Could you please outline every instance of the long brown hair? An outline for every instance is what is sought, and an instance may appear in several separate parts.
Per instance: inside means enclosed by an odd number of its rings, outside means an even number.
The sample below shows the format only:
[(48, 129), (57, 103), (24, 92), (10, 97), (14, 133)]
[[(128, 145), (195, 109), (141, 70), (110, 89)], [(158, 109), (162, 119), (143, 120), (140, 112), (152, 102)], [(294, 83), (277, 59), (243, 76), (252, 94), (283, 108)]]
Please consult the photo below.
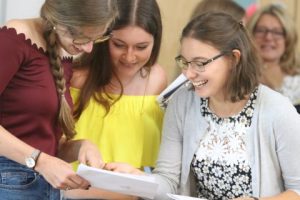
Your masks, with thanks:
[(47, 43), (47, 52), (49, 56), (50, 63), (57, 90), (58, 95), (60, 99), (60, 106), (58, 120), (67, 139), (71, 139), (75, 135), (74, 126), (74, 121), (72, 111), (64, 96), (66, 89), (66, 85), (64, 77), (64, 73), (59, 54), (59, 47), (56, 34), (54, 28), (55, 25), (63, 25), (69, 30), (71, 30), (85, 26), (99, 27), (101, 26), (105, 27), (115, 18), (117, 11), (114, 0), (46, 0), (41, 9), (41, 16), (45, 23), (44, 37)]
[[(123, 86), (115, 73), (114, 73), (109, 52), (108, 41), (102, 43), (96, 44), (91, 54), (84, 54), (80, 62), (77, 67), (81, 69), (87, 68), (89, 72), (85, 82), (75, 106), (75, 118), (78, 119), (90, 99), (93, 98), (104, 107), (107, 113), (108, 113), (112, 105), (121, 98), (123, 91)], [(153, 36), (154, 40), (154, 44), (150, 58), (143, 68), (149, 72), (151, 66), (153, 66), (157, 60), (159, 53), (161, 43), (162, 31), (162, 25), (160, 11), (156, 0), (117, 0), (117, 4), (119, 16), (114, 22), (111, 31), (120, 29), (132, 25), (140, 27)], [(109, 84), (114, 74), (119, 82), (121, 89), (121, 94), (116, 98), (111, 97), (105, 90), (105, 86)]]

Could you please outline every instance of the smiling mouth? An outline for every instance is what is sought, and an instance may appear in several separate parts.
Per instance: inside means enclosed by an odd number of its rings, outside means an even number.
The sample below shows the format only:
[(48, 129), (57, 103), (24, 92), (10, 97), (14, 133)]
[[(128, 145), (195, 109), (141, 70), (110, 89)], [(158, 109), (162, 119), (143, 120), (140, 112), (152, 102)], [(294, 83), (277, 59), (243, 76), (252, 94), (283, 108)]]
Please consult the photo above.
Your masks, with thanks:
[(193, 82), (192, 81), (193, 86), (199, 88), (197, 87), (202, 87), (207, 84), (208, 80), (201, 80), (203, 81)]

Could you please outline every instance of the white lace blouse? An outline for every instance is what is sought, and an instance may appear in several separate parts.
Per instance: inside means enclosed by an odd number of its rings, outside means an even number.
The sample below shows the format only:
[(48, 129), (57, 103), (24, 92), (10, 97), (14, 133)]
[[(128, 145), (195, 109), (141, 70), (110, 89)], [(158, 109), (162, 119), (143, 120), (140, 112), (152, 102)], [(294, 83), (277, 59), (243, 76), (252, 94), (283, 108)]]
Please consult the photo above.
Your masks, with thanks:
[(198, 197), (211, 200), (215, 199), (226, 200), (243, 196), (252, 196), (252, 180), (250, 164), (245, 145), (245, 141), (247, 130), (250, 126), (257, 94), (257, 89), (251, 95), (244, 109), (237, 115), (226, 118), (221, 118), (215, 115), (209, 108), (207, 99), (202, 99), (201, 104), (201, 113), (207, 121), (209, 125), (205, 135), (200, 141), (199, 147), (194, 156), (191, 166), (196, 179)]
[(284, 78), (281, 88), (277, 89), (277, 91), (281, 93), (285, 96), (289, 98), (294, 105), (296, 105), (300, 104), (300, 75), (298, 75), (292, 76), (288, 75)]

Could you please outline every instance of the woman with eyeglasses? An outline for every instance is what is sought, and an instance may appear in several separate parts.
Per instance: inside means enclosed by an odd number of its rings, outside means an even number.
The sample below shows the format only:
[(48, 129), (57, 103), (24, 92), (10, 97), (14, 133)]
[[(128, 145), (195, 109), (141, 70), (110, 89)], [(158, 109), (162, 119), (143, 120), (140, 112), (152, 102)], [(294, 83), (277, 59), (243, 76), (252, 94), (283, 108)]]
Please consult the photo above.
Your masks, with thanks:
[(298, 38), (294, 22), (288, 15), (284, 9), (278, 5), (269, 5), (262, 8), (256, 12), (248, 22), (248, 27), (251, 34), (252, 34), (258, 50), (259, 54), (263, 61), (261, 81), (264, 84), (290, 98), (300, 114), (300, 64), (297, 51)]
[(55, 200), (60, 199), (60, 189), (65, 190), (79, 188), (86, 189), (90, 184), (74, 172), (70, 163), (75, 160), (97, 167), (104, 166), (99, 151), (93, 143), (83, 140), (71, 140), (75, 134), (71, 97), (69, 91), (71, 75), (72, 56), (91, 51), (94, 43), (107, 39), (106, 30), (117, 14), (114, 0), (46, 0), (41, 9), (41, 17), (32, 19), (12, 20), (0, 28), (0, 156), (0, 199), (6, 199)]
[[(160, 11), (156, 0), (117, 0), (119, 18), (115, 20), (111, 30), (111, 38), (107, 41), (96, 45), (91, 54), (86, 54), (82, 57), (74, 71), (71, 92), (75, 102), (76, 128), (77, 132), (76, 139), (88, 139), (94, 142), (102, 153), (103, 162), (127, 162), (139, 169), (154, 168), (160, 146), (163, 112), (156, 101), (156, 97), (167, 86), (167, 78), (164, 70), (157, 62), (161, 43), (162, 29)], [(92, 188), (88, 191), (69, 191), (64, 195), (68, 198), (124, 199), (132, 197), (125, 197)]]
[[(300, 117), (288, 99), (278, 93), (263, 85), (259, 84), (259, 60), (249, 35), (243, 25), (227, 14), (221, 13), (207, 13), (194, 18), (182, 31), (180, 55), (176, 59), (177, 63), (191, 84), (191, 88), (183, 88), (175, 94), (169, 103), (165, 113), (161, 147), (156, 167), (153, 172), (159, 187), (155, 199), (160, 200), (168, 199), (167, 193), (186, 195), (211, 200), (219, 199), (226, 200), (248, 200), (252, 199), (269, 200), (298, 200), (300, 192), (300, 163), (298, 159), (300, 152)], [(124, 172), (132, 171), (138, 173), (131, 167), (125, 164), (111, 163), (106, 165), (107, 169)]]

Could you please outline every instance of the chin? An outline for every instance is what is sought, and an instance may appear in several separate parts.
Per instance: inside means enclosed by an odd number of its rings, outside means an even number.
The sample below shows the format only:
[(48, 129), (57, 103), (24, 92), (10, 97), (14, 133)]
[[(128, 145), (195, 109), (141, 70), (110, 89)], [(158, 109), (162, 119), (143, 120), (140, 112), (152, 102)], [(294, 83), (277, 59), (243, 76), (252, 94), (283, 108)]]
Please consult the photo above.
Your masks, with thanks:
[(266, 62), (272, 62), (280, 60), (278, 58), (270, 57), (263, 57), (263, 61)]
[(208, 98), (209, 96), (209, 94), (205, 93), (207, 92), (201, 91), (199, 88), (198, 91), (195, 87), (195, 92), (199, 97), (204, 98)]

